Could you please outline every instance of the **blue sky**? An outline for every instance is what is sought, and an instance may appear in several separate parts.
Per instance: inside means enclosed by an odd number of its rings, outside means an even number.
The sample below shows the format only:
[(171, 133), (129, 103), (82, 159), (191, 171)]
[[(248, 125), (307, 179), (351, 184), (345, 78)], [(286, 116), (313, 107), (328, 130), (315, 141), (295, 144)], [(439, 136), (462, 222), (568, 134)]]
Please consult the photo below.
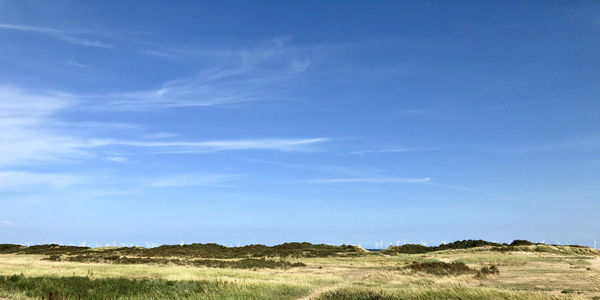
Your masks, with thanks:
[(546, 1), (460, 2), (434, 1), (212, 1), (59, 1), (0, 1), (0, 237), (2, 242), (25, 243), (59, 242), (72, 244), (215, 242), (228, 245), (298, 241), (360, 244), (422, 242), (430, 244), (470, 238), (504, 241), (520, 238), (536, 241), (589, 244), (600, 235), (600, 4), (590, 1)]

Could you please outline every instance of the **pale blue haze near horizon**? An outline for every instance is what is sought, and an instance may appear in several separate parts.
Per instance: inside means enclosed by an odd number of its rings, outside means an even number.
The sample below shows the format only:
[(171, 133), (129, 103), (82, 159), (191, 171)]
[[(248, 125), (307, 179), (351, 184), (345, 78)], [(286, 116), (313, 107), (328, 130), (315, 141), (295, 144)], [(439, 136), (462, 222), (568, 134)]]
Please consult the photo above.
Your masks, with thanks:
[(517, 239), (590, 245), (600, 237), (600, 3), (593, 1), (18, 1), (0, 0), (0, 243), (130, 244), (212, 242), (229, 245), (299, 241), (356, 244), (372, 249), (376, 243), (429, 243), (467, 239), (509, 241)]

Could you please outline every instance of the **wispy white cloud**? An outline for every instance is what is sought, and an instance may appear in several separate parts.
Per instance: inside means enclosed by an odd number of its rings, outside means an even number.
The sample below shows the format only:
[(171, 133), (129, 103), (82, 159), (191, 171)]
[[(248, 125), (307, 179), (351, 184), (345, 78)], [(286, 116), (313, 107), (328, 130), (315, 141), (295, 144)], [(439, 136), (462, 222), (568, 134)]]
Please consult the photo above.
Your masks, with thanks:
[(10, 227), (15, 225), (14, 222), (13, 222), (9, 220), (0, 220), (0, 227)]
[(494, 104), (486, 104), (482, 106), (475, 106), (471, 105), (467, 107), (458, 107), (442, 109), (441, 108), (435, 109), (402, 109), (397, 112), (405, 116), (418, 117), (433, 116), (447, 114), (456, 114), (480, 112), (484, 113), (524, 108), (528, 106), (553, 102), (550, 100), (527, 100), (529, 101), (506, 102), (502, 102)]
[(17, 165), (55, 161), (71, 158), (81, 157), (85, 155), (81, 148), (84, 144), (83, 140), (63, 132), (54, 126), (53, 115), (60, 111), (67, 109), (76, 103), (76, 100), (68, 95), (53, 92), (37, 93), (27, 92), (14, 87), (0, 86), (0, 165)]
[[(171, 140), (155, 139), (172, 136), (171, 134), (163, 134), (148, 140), (132, 140), (109, 138), (96, 138), (92, 136), (98, 134), (98, 128), (102, 128), (109, 132), (128, 130), (142, 130), (137, 126), (132, 124), (97, 122), (82, 122), (72, 123), (56, 120), (58, 113), (72, 109), (80, 109), (75, 107), (79, 102), (75, 96), (62, 93), (48, 92), (35, 93), (12, 87), (0, 86), (0, 166), (42, 164), (70, 161), (94, 157), (107, 157), (100, 152), (100, 148), (114, 146), (146, 148), (153, 148), (164, 153), (197, 153), (236, 150), (311, 151), (316, 145), (328, 142), (329, 138), (291, 138), (269, 139), (237, 139), (202, 141)], [(123, 155), (112, 155), (108, 157), (120, 156), (118, 160), (123, 161)]]
[(327, 178), (311, 179), (303, 182), (317, 184), (392, 184), (396, 183), (419, 184), (450, 189), (465, 191), (475, 192), (476, 190), (468, 187), (457, 185), (438, 183), (434, 181), (429, 177), (419, 178), (392, 177), (347, 177), (343, 178)]
[(79, 68), (85, 68), (89, 67), (88, 65), (72, 60), (68, 60), (67, 63), (70, 67), (71, 66)]
[(76, 102), (75, 98), (67, 94), (56, 92), (34, 93), (30, 93), (18, 88), (10, 86), (0, 86), (0, 117), (7, 118), (40, 117), (47, 116), (72, 105)]
[(177, 134), (176, 133), (168, 132), (156, 132), (154, 133), (146, 134), (145, 137), (151, 139), (159, 139), (172, 138), (177, 136)]
[(93, 101), (95, 109), (112, 110), (135, 111), (147, 111), (165, 108), (190, 107), (206, 107), (233, 104), (254, 101), (259, 99), (257, 95), (252, 95), (248, 91), (232, 90), (218, 87), (223, 83), (213, 84), (201, 79), (190, 79), (186, 80), (180, 80), (166, 83), (157, 89), (153, 90), (83, 96)]
[(389, 148), (373, 149), (367, 150), (353, 151), (349, 153), (354, 154), (360, 155), (369, 154), (391, 153), (407, 152), (413, 152), (434, 151), (439, 150), (442, 148), (432, 147), (424, 147), (418, 148), (420, 147), (416, 147), (414, 148)]
[(14, 24), (0, 23), (0, 29), (11, 30), (30, 32), (42, 33), (47, 34), (63, 34), (68, 32), (61, 30), (49, 27), (41, 27), (33, 26), (18, 24)]
[(296, 169), (314, 171), (323, 173), (334, 174), (344, 176), (354, 176), (358, 177), (363, 176), (375, 175), (380, 176), (383, 172), (383, 170), (375, 168), (369, 167), (356, 167), (335, 165), (325, 164), (310, 164), (290, 163), (274, 161), (257, 160), (253, 159), (248, 159), (249, 162), (257, 163)]
[(226, 187), (232, 187), (231, 183), (239, 180), (243, 175), (234, 175), (212, 174), (186, 174), (184, 175), (169, 176), (150, 180), (147, 185), (151, 187), (163, 188), (168, 187), (180, 187), (203, 186)]
[(27, 186), (46, 186), (54, 188), (60, 188), (83, 182), (85, 180), (81, 176), (75, 175), (56, 173), (42, 173), (18, 171), (0, 171), (0, 189), (9, 189)]
[(310, 183), (324, 184), (347, 183), (427, 183), (431, 180), (429, 177), (421, 178), (412, 178), (390, 177), (376, 177), (372, 178), (336, 178), (316, 179), (312, 179), (307, 181)]
[(204, 59), (205, 66), (194, 75), (168, 81), (158, 86), (142, 90), (118, 92), (109, 94), (91, 95), (86, 96), (96, 109), (142, 111), (182, 107), (202, 107), (231, 105), (254, 101), (263, 101), (289, 99), (295, 96), (286, 93), (283, 84), (287, 82), (297, 74), (305, 72), (310, 67), (311, 62), (309, 58), (297, 52), (294, 47), (288, 46), (286, 40), (273, 39), (252, 48), (203, 50), (188, 50), (185, 54), (181, 54), (179, 49), (172, 53), (150, 50), (146, 52), (163, 57), (188, 57), (197, 53), (201, 55), (210, 55), (210, 59)]
[(129, 140), (105, 139), (96, 139), (90, 140), (90, 147), (120, 146), (141, 147), (150, 148), (164, 148), (166, 152), (170, 148), (175, 152), (182, 152), (186, 151), (195, 152), (210, 152), (234, 150), (267, 150), (290, 151), (302, 151), (311, 150), (310, 146), (313, 145), (326, 142), (330, 140), (329, 138), (310, 138), (306, 139), (258, 139), (226, 140), (204, 141), (197, 142), (191, 141), (151, 141)]
[(117, 156), (114, 156), (110, 157), (106, 157), (105, 159), (109, 161), (120, 163), (125, 163), (129, 161), (129, 159), (125, 157)]
[(84, 33), (75, 31), (65, 30), (58, 29), (50, 27), (33, 26), (20, 24), (14, 24), (0, 23), (0, 30), (6, 30), (26, 32), (33, 33), (42, 34), (66, 41), (67, 42), (84, 46), (91, 47), (96, 47), (108, 49), (112, 49), (114, 47), (112, 45), (104, 42), (83, 37)]
[(429, 181), (431, 182), (427, 182), (428, 185), (434, 186), (451, 189), (458, 190), (473, 192), (477, 192), (478, 191), (474, 189), (469, 187), (458, 185), (448, 184), (444, 184), (433, 182)]

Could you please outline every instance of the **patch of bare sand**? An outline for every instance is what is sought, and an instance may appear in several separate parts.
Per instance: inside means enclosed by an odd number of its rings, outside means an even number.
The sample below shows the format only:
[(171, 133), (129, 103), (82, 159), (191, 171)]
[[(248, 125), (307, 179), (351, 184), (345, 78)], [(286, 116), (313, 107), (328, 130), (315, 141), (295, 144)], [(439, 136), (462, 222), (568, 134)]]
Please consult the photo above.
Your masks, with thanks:
[(600, 271), (600, 257), (595, 258), (588, 261), (591, 263), (591, 267), (595, 269)]

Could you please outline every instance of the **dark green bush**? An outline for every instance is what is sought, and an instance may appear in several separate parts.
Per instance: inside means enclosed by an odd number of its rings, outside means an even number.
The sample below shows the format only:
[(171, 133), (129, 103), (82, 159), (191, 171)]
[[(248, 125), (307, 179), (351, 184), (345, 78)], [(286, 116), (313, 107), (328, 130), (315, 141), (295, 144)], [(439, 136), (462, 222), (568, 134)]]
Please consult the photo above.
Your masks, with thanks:
[(24, 246), (12, 244), (0, 244), (0, 253), (6, 254), (9, 253), (14, 253), (18, 252), (24, 248), (27, 248)]
[(476, 276), (478, 278), (484, 278), (488, 276), (489, 275), (498, 275), (500, 272), (498, 268), (494, 265), (490, 265), (489, 267), (487, 266), (482, 267), (481, 269), (477, 271)]
[(501, 244), (486, 241), (482, 240), (462, 240), (447, 244), (442, 244), (438, 246), (426, 246), (415, 244), (407, 244), (400, 246), (392, 246), (379, 252), (385, 254), (415, 254), (446, 250), (455, 249), (465, 249), (478, 247), (485, 246), (501, 246)]
[(515, 240), (511, 242), (510, 246), (520, 246), (529, 245), (533, 245), (535, 244), (531, 242), (526, 240)]
[[(40, 254), (47, 255), (102, 255), (103, 260), (115, 260), (121, 256), (156, 257), (172, 257), (176, 256), (180, 257), (197, 258), (239, 258), (262, 257), (318, 257), (341, 256), (356, 256), (368, 254), (368, 252), (361, 248), (356, 246), (347, 245), (337, 246), (321, 244), (299, 243), (287, 243), (275, 246), (255, 245), (250, 245), (238, 247), (227, 247), (212, 243), (207, 244), (171, 245), (165, 245), (153, 248), (131, 247), (124, 247), (99, 250), (93, 250), (88, 247), (64, 246), (54, 244), (44, 245), (38, 245), (27, 247), (19, 245), (7, 244), (0, 244), (0, 253)], [(80, 259), (87, 259), (83, 257)]]

